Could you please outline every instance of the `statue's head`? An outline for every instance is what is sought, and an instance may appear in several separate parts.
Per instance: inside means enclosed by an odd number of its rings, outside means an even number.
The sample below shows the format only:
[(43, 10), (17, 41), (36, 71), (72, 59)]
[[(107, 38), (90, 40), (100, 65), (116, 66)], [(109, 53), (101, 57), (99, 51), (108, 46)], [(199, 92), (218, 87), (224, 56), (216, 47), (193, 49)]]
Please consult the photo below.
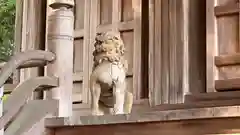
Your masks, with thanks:
[(98, 33), (95, 38), (95, 42), (94, 44), (95, 50), (93, 54), (93, 56), (97, 56), (95, 55), (106, 53), (114, 55), (124, 55), (124, 51), (125, 51), (124, 45), (120, 35), (120, 32), (114, 31), (110, 31), (106, 32)]

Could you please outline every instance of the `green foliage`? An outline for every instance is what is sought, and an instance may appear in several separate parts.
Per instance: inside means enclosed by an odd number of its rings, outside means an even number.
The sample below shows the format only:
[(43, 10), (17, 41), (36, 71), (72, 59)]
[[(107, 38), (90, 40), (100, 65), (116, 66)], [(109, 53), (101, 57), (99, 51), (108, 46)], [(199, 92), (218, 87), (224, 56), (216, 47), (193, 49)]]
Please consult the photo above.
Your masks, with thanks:
[(3, 103), (5, 101), (6, 101), (9, 95), (10, 94), (4, 94), (2, 98)]
[(15, 20), (15, 6), (16, 0), (0, 0), (0, 62), (5, 61), (7, 61), (12, 54), (13, 54), (14, 44), (14, 38)]

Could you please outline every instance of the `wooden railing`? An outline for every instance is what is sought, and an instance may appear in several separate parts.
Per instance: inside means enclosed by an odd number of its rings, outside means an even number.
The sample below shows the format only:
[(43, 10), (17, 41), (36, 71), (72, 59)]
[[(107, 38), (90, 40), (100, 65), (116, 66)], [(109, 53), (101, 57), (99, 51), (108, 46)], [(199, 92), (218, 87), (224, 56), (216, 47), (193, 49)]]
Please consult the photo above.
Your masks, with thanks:
[[(42, 76), (44, 77), (38, 77), (32, 78), (21, 83), (15, 88), (7, 99), (4, 103), (3, 108), (3, 114), (0, 120), (0, 129), (5, 128), (5, 135), (14, 135), (21, 134), (27, 131), (36, 123), (50, 113), (55, 113), (58, 107), (58, 100), (37, 100), (27, 101), (35, 90), (49, 90), (49, 88), (58, 86), (58, 78), (54, 77)], [(38, 50), (28, 51), (19, 53), (12, 57), (9, 62), (1, 65), (0, 80), (0, 85), (1, 87), (11, 74), (17, 69), (26, 68), (30, 67), (43, 66), (52, 61), (55, 60), (55, 55), (50, 52)]]
[[(40, 135), (44, 130), (44, 119), (49, 115), (53, 115), (57, 117), (67, 117), (72, 115), (72, 95), (73, 79), (72, 75), (73, 67), (73, 33), (74, 19), (73, 12), (70, 8), (74, 6), (74, 0), (48, 0), (48, 4), (53, 10), (47, 14), (47, 29), (46, 33), (47, 37), (47, 41), (45, 46), (46, 50), (50, 50), (51, 52), (40, 50), (36, 50), (21, 52), (15, 55), (6, 63), (0, 65), (1, 70), (0, 75), (0, 88), (13, 72), (18, 69), (43, 66), (47, 66), (44, 75), (46, 76), (30, 78), (19, 84), (11, 93), (4, 103), (3, 108), (3, 114), (0, 119), (0, 129), (5, 128), (4, 135), (23, 135), (29, 134)], [(28, 100), (31, 98), (33, 91), (46, 90), (44, 100)]]

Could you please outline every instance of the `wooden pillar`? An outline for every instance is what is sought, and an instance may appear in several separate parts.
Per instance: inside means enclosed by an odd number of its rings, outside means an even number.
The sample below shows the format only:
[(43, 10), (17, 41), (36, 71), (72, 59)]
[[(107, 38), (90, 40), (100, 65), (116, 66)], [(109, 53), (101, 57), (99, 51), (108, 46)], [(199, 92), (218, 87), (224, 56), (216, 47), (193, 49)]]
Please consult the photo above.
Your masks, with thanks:
[(73, 39), (74, 21), (74, 17), (73, 12), (70, 8), (74, 6), (74, 0), (51, 0), (49, 6), (53, 9), (49, 16), (48, 16), (47, 49), (52, 52), (56, 54), (56, 60), (52, 63), (47, 66), (46, 71), (47, 76), (55, 76), (59, 78), (59, 87), (51, 89), (50, 91), (46, 93), (46, 97), (48, 98), (59, 99), (59, 109), (56, 115), (60, 117), (68, 117), (72, 115), (72, 98), (73, 80), (72, 76), (73, 72)]

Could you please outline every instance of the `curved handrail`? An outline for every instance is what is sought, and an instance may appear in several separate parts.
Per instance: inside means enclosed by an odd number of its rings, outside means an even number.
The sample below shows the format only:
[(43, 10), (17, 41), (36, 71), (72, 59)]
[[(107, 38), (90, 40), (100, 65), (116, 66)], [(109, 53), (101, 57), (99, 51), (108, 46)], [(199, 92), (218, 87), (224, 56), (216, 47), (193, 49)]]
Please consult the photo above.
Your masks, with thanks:
[(0, 86), (2, 86), (10, 75), (22, 64), (28, 61), (33, 60), (39, 60), (51, 62), (52, 61), (55, 59), (55, 55), (51, 52), (49, 52), (41, 50), (31, 50), (27, 51), (18, 53), (11, 58), (10, 61), (5, 64), (0, 73)]
[(33, 91), (40, 86), (50, 86), (54, 87), (58, 86), (58, 78), (54, 77), (48, 77), (44, 76), (46, 77), (36, 77), (25, 81), (21, 84), (18, 85), (5, 102), (3, 106), (3, 115), (4, 116), (0, 117), (0, 129), (4, 128), (4, 127), (15, 115), (25, 103), (29, 97), (31, 97)]

